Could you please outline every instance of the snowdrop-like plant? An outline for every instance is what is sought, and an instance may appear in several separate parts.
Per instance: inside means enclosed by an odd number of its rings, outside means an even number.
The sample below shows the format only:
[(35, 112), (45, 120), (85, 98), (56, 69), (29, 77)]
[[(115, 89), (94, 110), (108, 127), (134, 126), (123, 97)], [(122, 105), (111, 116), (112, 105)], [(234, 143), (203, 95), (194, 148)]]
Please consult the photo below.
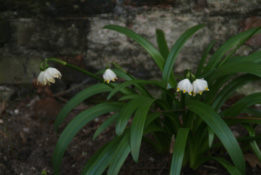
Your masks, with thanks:
[(104, 73), (103, 72), (103, 76), (104, 82), (105, 80), (108, 84), (111, 80), (112, 81), (114, 82), (117, 78), (116, 74), (110, 69), (106, 69)]
[(183, 93), (187, 93), (186, 92), (190, 95), (192, 95), (193, 87), (189, 79), (183, 79), (185, 80), (180, 80), (182, 81), (178, 82), (177, 88), (177, 92), (182, 91)]
[[(217, 161), (232, 175), (245, 175), (245, 165), (244, 154), (241, 146), (249, 148), (261, 162), (261, 152), (259, 147), (260, 139), (255, 131), (256, 124), (261, 123), (261, 111), (253, 107), (261, 102), (261, 92), (248, 95), (237, 101), (228, 108), (224, 105), (228, 99), (239, 87), (256, 80), (260, 80), (261, 74), (261, 50), (246, 56), (238, 56), (234, 54), (241, 45), (251, 37), (261, 32), (261, 27), (255, 28), (239, 33), (228, 40), (212, 54), (209, 53), (215, 42), (210, 44), (202, 54), (202, 57), (195, 72), (184, 70), (185, 75), (178, 84), (173, 69), (174, 63), (180, 51), (187, 40), (205, 25), (195, 25), (183, 33), (169, 50), (163, 31), (158, 29), (156, 35), (158, 47), (154, 47), (151, 43), (141, 36), (127, 28), (115, 25), (109, 25), (104, 28), (124, 34), (134, 40), (145, 49), (162, 72), (161, 80), (144, 80), (135, 78), (115, 63), (113, 69), (103, 70), (95, 74), (55, 58), (44, 59), (43, 66), (49, 61), (53, 61), (80, 71), (98, 80), (98, 83), (87, 88), (75, 95), (61, 110), (55, 121), (55, 128), (59, 133), (59, 127), (71, 110), (79, 104), (90, 97), (102, 93), (108, 93), (107, 100), (81, 112), (72, 120), (62, 132), (56, 146), (53, 156), (54, 175), (59, 175), (60, 167), (65, 151), (75, 135), (86, 125), (97, 117), (106, 114), (110, 116), (94, 133), (93, 139), (100, 135), (108, 126), (115, 127), (115, 137), (100, 147), (90, 160), (82, 160), (87, 162), (83, 168), (82, 175), (100, 175), (106, 173), (110, 175), (117, 175), (129, 154), (135, 162), (139, 161), (141, 142), (145, 141), (153, 147), (158, 153), (167, 153), (171, 155), (170, 175), (182, 175), (182, 167), (187, 166), (195, 170), (201, 165), (209, 161)], [(50, 74), (40, 73), (38, 81), (43, 84), (54, 82), (54, 78), (60, 78), (53, 70)], [(236, 138), (229, 127), (239, 125), (243, 126), (250, 135)], [(161, 93), (160, 97), (148, 91), (152, 84)], [(109, 82), (115, 80), (116, 75), (125, 81), (110, 83)], [(176, 142), (172, 142), (174, 136)]]
[(46, 84), (50, 85), (51, 83), (55, 83), (55, 78), (61, 79), (60, 78), (62, 77), (61, 73), (55, 68), (49, 67), (45, 70), (41, 71), (37, 79), (37, 83), (38, 82), (43, 85), (47, 85)]
[(194, 80), (192, 84), (193, 86), (193, 95), (194, 97), (197, 93), (198, 94), (202, 95), (203, 91), (209, 91), (208, 86), (208, 84), (206, 80), (202, 79), (197, 79), (195, 80)]

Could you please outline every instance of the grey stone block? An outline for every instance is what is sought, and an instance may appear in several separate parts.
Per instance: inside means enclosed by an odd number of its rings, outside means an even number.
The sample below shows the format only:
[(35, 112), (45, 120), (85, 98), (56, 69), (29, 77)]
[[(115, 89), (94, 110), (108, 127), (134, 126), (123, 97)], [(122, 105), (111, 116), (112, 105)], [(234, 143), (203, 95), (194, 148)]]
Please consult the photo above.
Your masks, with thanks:
[(0, 77), (0, 84), (31, 84), (33, 78), (37, 78), (38, 75), (40, 71), (40, 67), (41, 59), (36, 57), (29, 57), (31, 58), (15, 56), (3, 57), (4, 56), (0, 57), (0, 68), (1, 72)]

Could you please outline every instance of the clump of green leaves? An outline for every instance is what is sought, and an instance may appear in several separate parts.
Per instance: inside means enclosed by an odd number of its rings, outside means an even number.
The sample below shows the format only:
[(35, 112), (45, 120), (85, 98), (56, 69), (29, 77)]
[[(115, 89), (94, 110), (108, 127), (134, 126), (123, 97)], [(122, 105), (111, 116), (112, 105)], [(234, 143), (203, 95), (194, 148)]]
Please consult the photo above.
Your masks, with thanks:
[[(261, 122), (261, 111), (253, 108), (254, 104), (261, 104), (261, 91), (244, 97), (227, 109), (221, 108), (230, 96), (240, 87), (246, 84), (261, 79), (261, 51), (245, 56), (234, 56), (235, 51), (247, 40), (254, 35), (261, 32), (261, 27), (251, 29), (238, 34), (228, 40), (206, 61), (214, 42), (212, 42), (202, 55), (196, 72), (186, 71), (188, 80), (204, 78), (208, 85), (209, 91), (199, 95), (191, 96), (187, 93), (177, 92), (177, 79), (173, 71), (173, 67), (176, 59), (185, 42), (196, 32), (205, 25), (197, 25), (189, 29), (182, 34), (169, 51), (163, 30), (156, 30), (158, 49), (140, 35), (124, 27), (113, 25), (109, 25), (104, 28), (119, 32), (133, 39), (148, 52), (159, 68), (162, 73), (161, 80), (145, 80), (137, 79), (122, 69), (119, 65), (115, 64), (116, 69), (111, 69), (116, 75), (126, 81), (122, 83), (107, 83), (102, 82), (89, 87), (75, 95), (61, 110), (55, 122), (56, 131), (69, 112), (80, 103), (92, 96), (102, 93), (108, 93), (107, 100), (80, 113), (72, 120), (62, 132), (56, 146), (53, 156), (54, 174), (59, 174), (61, 162), (67, 147), (73, 138), (84, 126), (97, 117), (114, 112), (94, 133), (93, 140), (106, 128), (115, 123), (116, 135), (112, 140), (102, 146), (92, 157), (83, 168), (82, 175), (99, 175), (106, 171), (108, 175), (116, 175), (129, 154), (136, 163), (139, 159), (140, 147), (143, 140), (149, 143), (159, 152), (168, 152), (170, 144), (173, 147), (170, 175), (181, 175), (182, 166), (187, 165), (195, 170), (206, 161), (215, 160), (225, 167), (230, 174), (245, 174), (245, 161), (240, 145), (248, 144), (261, 162), (261, 153), (257, 143), (260, 139), (255, 132), (256, 125)], [(248, 137), (236, 138), (229, 127), (235, 125), (242, 125), (249, 133)], [(153, 85), (161, 93), (161, 97), (155, 97), (148, 89), (148, 85)], [(217, 157), (212, 154), (223, 148), (231, 159), (227, 160), (221, 155)], [(76, 68), (95, 78), (98, 76), (87, 71)], [(55, 61), (59, 63), (58, 59), (52, 58), (45, 61)], [(132, 119), (131, 125), (127, 123)], [(75, 68), (75, 66), (69, 65), (70, 67)]]

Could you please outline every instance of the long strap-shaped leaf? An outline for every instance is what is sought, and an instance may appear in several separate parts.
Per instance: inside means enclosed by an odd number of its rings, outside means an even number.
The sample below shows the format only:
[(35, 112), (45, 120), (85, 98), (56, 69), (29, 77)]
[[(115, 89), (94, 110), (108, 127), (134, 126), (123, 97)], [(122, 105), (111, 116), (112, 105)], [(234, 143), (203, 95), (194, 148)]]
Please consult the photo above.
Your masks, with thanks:
[(120, 142), (122, 138), (123, 137), (115, 137), (110, 141), (99, 149), (90, 159), (84, 167), (84, 168), (81, 174), (84, 175), (101, 175), (109, 165), (110, 164), (113, 157), (115, 151), (116, 151), (115, 147), (116, 148)]
[(191, 100), (188, 105), (188, 109), (193, 112), (194, 112), (206, 122), (206, 123), (213, 131), (217, 136), (222, 143), (225, 148), (230, 156), (230, 157), (238, 170), (243, 174), (245, 174), (245, 163), (243, 154), (241, 149), (235, 137), (232, 132), (222, 118), (211, 108), (207, 105), (199, 101)]
[(243, 61), (239, 62), (231, 62), (223, 65), (219, 68), (216, 71), (210, 78), (209, 81), (210, 83), (216, 80), (217, 79), (222, 77), (228, 75), (236, 73), (247, 73), (255, 75), (259, 77), (261, 77), (261, 64), (256, 63), (247, 61)]
[(134, 80), (130, 80), (123, 83), (118, 86), (111, 91), (107, 98), (108, 100), (115, 94), (121, 90), (121, 89), (133, 84), (150, 84), (155, 85), (161, 88), (163, 88), (161, 84), (161, 82), (153, 80), (144, 80), (136, 79)]
[(91, 108), (84, 111), (77, 115), (67, 126), (63, 131), (56, 145), (56, 147), (53, 156), (53, 160), (54, 174), (57, 175), (59, 174), (59, 171), (62, 158), (67, 147), (73, 138), (78, 132), (79, 130), (96, 117), (112, 111), (116, 111), (120, 109), (122, 105), (122, 103), (118, 103), (114, 102), (115, 103), (103, 103)]
[(137, 162), (138, 160), (140, 148), (145, 123), (148, 112), (155, 99), (147, 98), (149, 97), (144, 97), (144, 103), (140, 105), (135, 114), (132, 123), (130, 137), (131, 154), (132, 156), (134, 161)]
[(242, 45), (243, 43), (243, 41), (245, 41), (249, 38), (255, 34), (259, 31), (260, 32), (261, 27), (257, 28), (254, 28), (247, 31), (242, 32), (234, 36), (224, 43), (214, 54), (210, 59), (205, 69), (203, 74), (205, 74), (211, 70), (211, 69), (215, 68), (218, 63), (228, 51), (236, 45)]
[[(256, 141), (257, 140), (254, 140), (250, 142), (250, 145), (253, 151), (261, 163), (261, 152), (259, 147)], [(253, 126), (248, 125), (244, 126), (248, 131), (249, 133), (250, 138), (251, 137), (255, 137), (256, 133), (255, 128), (251, 127)]]
[[(113, 25), (108, 25), (103, 28), (113, 30), (121, 33), (133, 39), (134, 40), (144, 48), (152, 57), (154, 61), (160, 69), (162, 72), (164, 67), (165, 61), (165, 60), (160, 53), (151, 43), (141, 36), (129, 29), (121, 26)], [(171, 76), (170, 84), (173, 88), (174, 87), (176, 83), (173, 72), (170, 76)]]
[[(96, 161), (98, 161), (101, 157), (99, 156), (104, 155), (105, 155), (106, 150), (107, 151), (111, 151), (112, 148), (114, 143), (115, 142), (119, 139), (118, 138), (114, 138), (114, 139), (103, 145), (95, 152), (85, 165), (81, 173), (81, 175), (85, 175), (92, 165), (96, 163)], [(113, 153), (113, 150), (112, 151)]]
[(169, 49), (166, 41), (164, 32), (160, 29), (156, 29), (156, 35), (158, 47), (161, 54), (165, 60), (166, 60), (169, 54)]
[(257, 51), (257, 52), (250, 54), (252, 55), (244, 56), (237, 56), (231, 57), (227, 60), (226, 64), (227, 63), (235, 61), (246, 61), (257, 62), (257, 63), (261, 62), (261, 51)]
[[(117, 69), (112, 69), (116, 74), (118, 76), (126, 80), (132, 80), (136, 79), (135, 77), (121, 70)], [(138, 89), (139, 89), (140, 92), (146, 95), (149, 95), (150, 97), (150, 94), (143, 86), (139, 84), (135, 84), (134, 86)]]
[(130, 144), (129, 142), (130, 138), (130, 134), (129, 130), (128, 130), (121, 140), (119, 144), (115, 148), (115, 152), (111, 161), (108, 171), (107, 175), (117, 175), (120, 170), (120, 169), (130, 152)]
[(175, 140), (173, 152), (171, 164), (170, 175), (180, 175), (185, 151), (187, 139), (188, 138), (189, 130), (188, 128), (180, 128), (177, 133), (176, 140)]
[(243, 111), (248, 107), (255, 104), (261, 104), (261, 92), (257, 92), (259, 93), (254, 93), (245, 97), (240, 100), (235, 104), (231, 107), (223, 112), (223, 115), (226, 116), (230, 117), (234, 117)]
[(215, 44), (215, 40), (213, 41), (209, 44), (209, 45), (204, 51), (201, 58), (197, 68), (196, 75), (198, 77), (202, 71), (202, 69), (205, 63), (207, 57), (210, 51), (214, 45)]
[(225, 76), (216, 80), (215, 82), (211, 84), (209, 82), (209, 87), (210, 91), (209, 92), (205, 94), (205, 100), (206, 104), (211, 104), (215, 99), (215, 98), (220, 90), (221, 90), (224, 85), (233, 78), (233, 75), (227, 75), (229, 76)]
[(96, 84), (92, 86), (85, 89), (78, 93), (68, 102), (67, 103), (62, 109), (59, 113), (55, 121), (55, 123), (54, 125), (57, 132), (59, 126), (71, 110), (83, 101), (89, 97), (90, 97), (96, 94), (103, 92), (107, 92), (111, 90), (112, 90), (112, 88), (104, 84)]
[(134, 40), (144, 48), (152, 57), (155, 62), (162, 71), (163, 69), (164, 63), (164, 59), (159, 52), (151, 43), (144, 38), (133, 31), (127, 28), (121, 26), (113, 25), (108, 25), (103, 28), (113, 30), (121, 33), (133, 39)]
[(243, 85), (251, 81), (255, 81), (261, 79), (258, 77), (253, 75), (245, 74), (244, 74), (231, 81), (225, 86), (223, 88), (217, 95), (213, 103), (212, 104), (212, 108), (216, 110), (217, 111), (230, 96), (233, 93), (239, 88)]
[(93, 136), (93, 140), (99, 135), (103, 132), (103, 130), (107, 128), (109, 126), (117, 121), (120, 115), (118, 114), (120, 113), (116, 113), (116, 114), (110, 117), (99, 126), (95, 132)]
[(214, 157), (211, 159), (213, 159), (219, 162), (222, 166), (226, 168), (228, 172), (232, 175), (242, 175), (242, 174), (237, 168), (232, 165), (231, 164), (231, 163), (224, 159), (219, 157)]
[(204, 26), (205, 25), (199, 24), (201, 25), (197, 25), (184, 32), (176, 42), (172, 48), (169, 54), (165, 64), (164, 66), (162, 78), (163, 84), (166, 88), (169, 81), (170, 77), (170, 76), (173, 70), (172, 71), (174, 63), (180, 51), (185, 43), (193, 34)]
[(120, 117), (116, 125), (116, 133), (117, 135), (121, 135), (123, 132), (130, 118), (137, 109), (140, 106), (147, 101), (147, 97), (143, 96), (139, 96), (134, 99), (129, 101), (128, 103), (123, 106), (120, 112)]

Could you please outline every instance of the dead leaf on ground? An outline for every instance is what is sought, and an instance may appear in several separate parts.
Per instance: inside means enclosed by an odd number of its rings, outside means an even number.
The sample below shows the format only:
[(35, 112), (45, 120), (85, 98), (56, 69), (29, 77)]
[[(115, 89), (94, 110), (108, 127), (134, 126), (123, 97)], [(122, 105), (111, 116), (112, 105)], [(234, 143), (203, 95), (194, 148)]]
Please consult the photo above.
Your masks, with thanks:
[(261, 160), (260, 162), (256, 155), (252, 154), (245, 154), (244, 156), (245, 160), (249, 163), (252, 168), (256, 168), (256, 166), (257, 166), (261, 167)]
[(56, 98), (46, 97), (48, 98), (38, 100), (35, 105), (34, 110), (35, 116), (32, 117), (35, 119), (40, 119), (46, 121), (53, 122), (57, 116), (61, 108), (61, 105), (54, 99)]
[(42, 94), (49, 96), (53, 95), (52, 94), (52, 91), (50, 89), (48, 85), (44, 85), (46, 86), (40, 84), (40, 83), (37, 82), (37, 79), (33, 79), (32, 81), (33, 85), (37, 90), (37, 93)]

